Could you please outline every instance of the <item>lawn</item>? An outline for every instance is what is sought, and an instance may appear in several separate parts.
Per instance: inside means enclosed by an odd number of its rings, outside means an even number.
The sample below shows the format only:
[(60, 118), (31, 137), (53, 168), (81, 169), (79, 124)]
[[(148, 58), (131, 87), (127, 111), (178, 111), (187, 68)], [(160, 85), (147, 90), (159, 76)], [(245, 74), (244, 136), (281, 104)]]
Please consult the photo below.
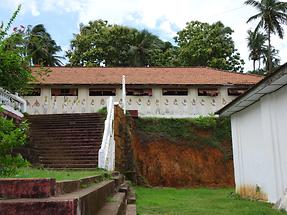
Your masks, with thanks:
[(287, 213), (273, 209), (272, 210), (272, 205), (265, 203), (246, 200), (241, 199), (233, 193), (233, 189), (208, 189), (204, 188), (188, 189), (160, 188), (148, 188), (136, 187), (137, 201), (137, 210), (139, 215), (167, 214), (172, 215), (278, 215), (282, 214), (286, 215)]
[(72, 180), (90, 176), (104, 174), (106, 171), (100, 169), (92, 170), (74, 170), (76, 171), (70, 170), (49, 170), (45, 169), (27, 168), (21, 168), (17, 174), (13, 176), (10, 177), (13, 178), (55, 178), (57, 181), (62, 180)]

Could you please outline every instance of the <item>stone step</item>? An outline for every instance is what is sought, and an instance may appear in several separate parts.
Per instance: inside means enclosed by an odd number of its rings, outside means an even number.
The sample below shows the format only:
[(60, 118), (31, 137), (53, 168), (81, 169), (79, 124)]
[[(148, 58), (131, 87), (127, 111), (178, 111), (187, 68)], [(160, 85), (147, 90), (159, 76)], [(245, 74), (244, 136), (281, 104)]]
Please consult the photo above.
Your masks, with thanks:
[(30, 140), (37, 142), (37, 143), (42, 142), (44, 142), (48, 140), (53, 141), (66, 141), (77, 142), (82, 141), (80, 142), (95, 141), (102, 141), (102, 136), (91, 137), (81, 136), (71, 136), (61, 137), (57, 136), (53, 137), (46, 137), (46, 138), (35, 136), (37, 137), (34, 137)]
[(123, 193), (117, 193), (110, 198), (109, 197), (105, 205), (101, 208), (97, 214), (98, 215), (124, 215), (126, 211), (126, 203), (125, 194)]
[(53, 141), (70, 141), (74, 142), (81, 141), (100, 141), (102, 140), (102, 136), (93, 136), (95, 137), (87, 136), (61, 136), (47, 137), (43, 137), (35, 136), (32, 138), (30, 138), (30, 141), (38, 142)]
[(46, 151), (42, 150), (44, 151), (40, 151), (40, 154), (44, 156), (49, 155), (53, 155), (57, 156), (55, 155), (71, 156), (75, 155), (79, 156), (81, 155), (85, 156), (94, 155), (98, 155), (98, 150), (91, 150), (93, 151), (89, 150), (88, 151), (86, 150), (78, 150), (74, 151), (73, 149), (73, 151), (69, 150), (64, 150), (58, 151), (60, 150), (50, 151)]
[(135, 204), (128, 204), (126, 210), (126, 215), (137, 215), (136, 206)]
[(75, 169), (73, 168), (80, 169), (97, 168), (97, 163), (95, 164), (68, 164), (64, 163), (66, 164), (43, 164), (43, 166), (47, 168), (51, 168), (56, 169), (60, 168)]
[(127, 195), (127, 203), (130, 204), (136, 204), (136, 195), (134, 190), (131, 186), (129, 189), (129, 191)]
[(37, 125), (37, 126), (30, 127), (30, 131), (38, 131), (42, 130), (45, 131), (50, 130), (54, 131), (56, 129), (96, 129), (101, 128), (104, 126), (102, 125), (96, 124), (98, 125), (91, 124), (87, 124), (75, 126), (64, 125), (52, 124), (54, 125), (47, 126), (45, 125), (41, 126)]
[(45, 129), (39, 130), (31, 130), (29, 134), (32, 135), (40, 135), (51, 134), (59, 136), (59, 134), (69, 134), (82, 133), (86, 135), (86, 134), (90, 134), (94, 135), (97, 134), (101, 134), (103, 132), (103, 128), (92, 128), (84, 129), (86, 128), (80, 129), (66, 129), (62, 128), (60, 129), (53, 129), (55, 130), (50, 129), (44, 130)]
[(74, 118), (81, 117), (79, 118), (88, 117), (101, 117), (104, 115), (100, 113), (68, 113), (64, 114), (64, 113), (62, 114), (43, 114), (33, 115), (29, 115), (28, 118), (33, 118), (31, 119), (40, 118), (46, 118), (44, 117), (48, 118), (52, 117), (57, 118), (64, 117), (62, 118), (67, 118), (71, 117)]
[(50, 142), (46, 142), (42, 141), (43, 142), (37, 142), (37, 145), (40, 146), (79, 146), (77, 147), (86, 146), (94, 146), (96, 147), (97, 145), (101, 145), (101, 141), (84, 141), (86, 142), (78, 141), (80, 142), (73, 141), (75, 142), (67, 141), (55, 141), (48, 143)]
[(40, 152), (44, 150), (44, 151), (61, 150), (74, 150), (76, 151), (81, 149), (82, 150), (88, 150), (86, 151), (92, 150), (96, 150), (100, 148), (100, 146), (93, 145), (91, 146), (78, 146), (80, 145), (74, 146), (73, 145), (71, 146), (67, 145), (63, 146), (49, 145), (45, 146), (41, 146), (34, 148)]
[(45, 156), (41, 155), (39, 157), (40, 161), (46, 162), (44, 161), (62, 160), (60, 161), (65, 160), (75, 160), (73, 161), (82, 160), (94, 160), (98, 161), (97, 160), (98, 155), (97, 154), (91, 155), (80, 155), (74, 154), (76, 155), (71, 155), (67, 156), (67, 155), (60, 154), (58, 155), (43, 155)]
[(85, 165), (89, 164), (92, 165), (97, 165), (97, 159), (87, 159), (83, 160), (83, 159), (78, 160), (68, 159), (64, 160), (58, 159), (52, 159), (54, 160), (48, 159), (44, 159), (40, 160), (41, 162), (41, 164), (46, 165), (60, 165), (64, 166), (77, 164), (78, 165)]
[(54, 197), (34, 199), (10, 199), (12, 200), (4, 199), (0, 200), (0, 206), (1, 210), (0, 214), (4, 214), (7, 215), (11, 214), (24, 215), (32, 214), (51, 215), (76, 215), (80, 214), (91, 215), (95, 215), (105, 204), (105, 200), (114, 192), (115, 186), (113, 179), (96, 184), (84, 189), (79, 190), (75, 192)]

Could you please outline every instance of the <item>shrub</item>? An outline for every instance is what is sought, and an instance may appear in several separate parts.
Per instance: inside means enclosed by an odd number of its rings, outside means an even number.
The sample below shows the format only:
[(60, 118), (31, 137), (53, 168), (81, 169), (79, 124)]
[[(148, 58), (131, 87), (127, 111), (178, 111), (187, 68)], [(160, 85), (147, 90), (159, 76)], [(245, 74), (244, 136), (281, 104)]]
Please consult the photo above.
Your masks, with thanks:
[(17, 147), (22, 146), (26, 143), (27, 139), (27, 134), (28, 126), (26, 122), (23, 122), (16, 126), (12, 120), (5, 119), (3, 116), (0, 116), (0, 176), (10, 176), (16, 174), (17, 170), (17, 168), (29, 165), (27, 161), (23, 159), (21, 155), (12, 153), (13, 149)]

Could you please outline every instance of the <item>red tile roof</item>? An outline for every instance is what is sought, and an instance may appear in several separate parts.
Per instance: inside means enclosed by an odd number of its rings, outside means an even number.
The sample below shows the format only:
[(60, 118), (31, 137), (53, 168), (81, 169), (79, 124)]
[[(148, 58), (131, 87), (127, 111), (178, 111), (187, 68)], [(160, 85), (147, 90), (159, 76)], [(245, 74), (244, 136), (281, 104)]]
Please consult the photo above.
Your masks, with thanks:
[[(200, 67), (186, 68), (182, 67), (174, 68), (132, 68), (128, 67), (124, 68), (107, 68), (99, 67), (95, 68), (79, 67), (81, 68), (73, 67), (52, 67), (48, 77), (40, 78), (35, 75), (38, 84), (75, 84), (79, 85), (86, 84), (121, 84), (122, 79), (122, 75), (126, 75), (126, 84), (159, 84), (164, 85), (168, 84), (191, 85), (221, 85), (240, 84), (244, 85), (255, 84), (263, 78), (262, 76), (247, 74), (229, 72), (210, 68)], [(31, 69), (34, 71), (39, 68), (35, 67)]]

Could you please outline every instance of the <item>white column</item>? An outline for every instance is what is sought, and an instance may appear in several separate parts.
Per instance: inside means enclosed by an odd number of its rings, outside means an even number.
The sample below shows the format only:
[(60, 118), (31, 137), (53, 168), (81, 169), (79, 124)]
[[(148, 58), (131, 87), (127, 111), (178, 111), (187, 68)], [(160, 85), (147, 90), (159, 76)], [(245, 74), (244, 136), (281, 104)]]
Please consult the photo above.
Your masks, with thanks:
[(125, 79), (125, 75), (123, 75), (122, 78), (122, 107), (123, 105), (124, 114), (126, 114), (126, 92)]

